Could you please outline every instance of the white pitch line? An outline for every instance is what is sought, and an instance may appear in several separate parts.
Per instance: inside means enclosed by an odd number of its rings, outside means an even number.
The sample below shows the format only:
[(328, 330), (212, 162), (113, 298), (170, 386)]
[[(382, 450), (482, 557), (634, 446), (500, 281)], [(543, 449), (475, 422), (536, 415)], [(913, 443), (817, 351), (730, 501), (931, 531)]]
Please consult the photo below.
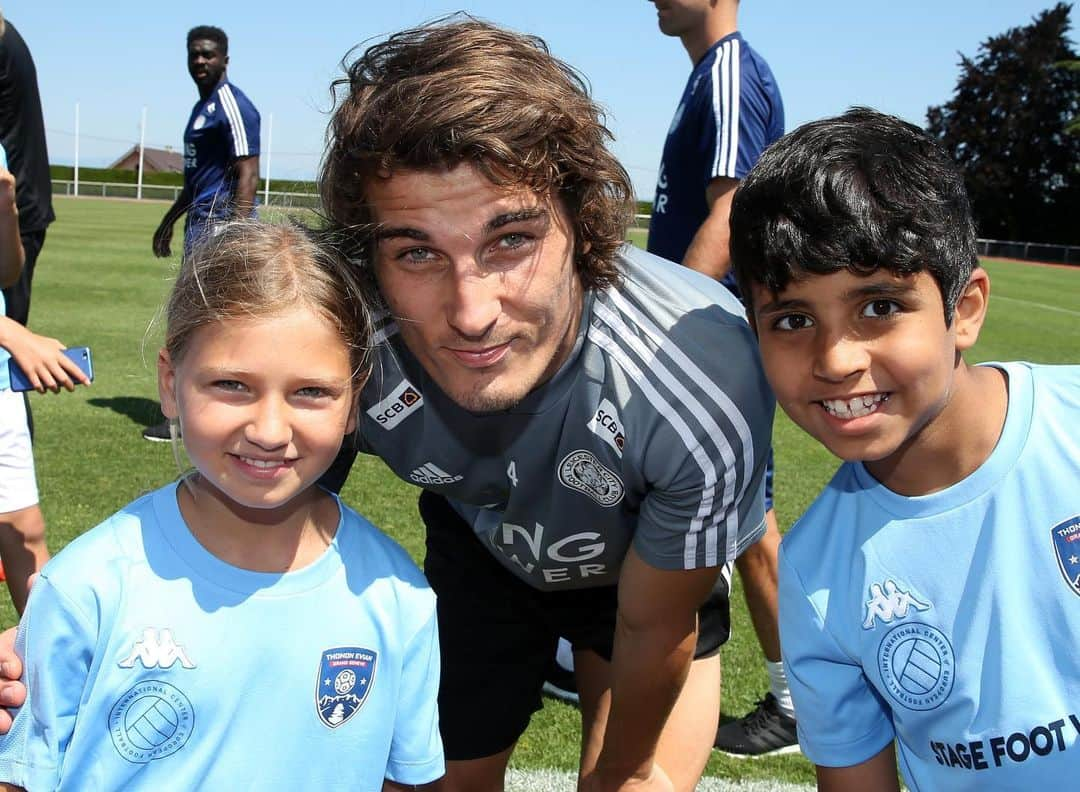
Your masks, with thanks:
[(1036, 307), (1055, 312), (1062, 313), (1073, 316), (1080, 316), (1080, 311), (1072, 310), (1056, 306), (1048, 305), (1031, 301), (999, 295), (991, 294), (991, 299), (1003, 300)]
[[(506, 778), (506, 792), (573, 792), (576, 788), (576, 777), (573, 773), (551, 770), (534, 770), (530, 771), (509, 769)], [(771, 781), (758, 780), (754, 781), (731, 781), (707, 776), (698, 783), (697, 792), (811, 792), (816, 788), (812, 785), (801, 785)]]

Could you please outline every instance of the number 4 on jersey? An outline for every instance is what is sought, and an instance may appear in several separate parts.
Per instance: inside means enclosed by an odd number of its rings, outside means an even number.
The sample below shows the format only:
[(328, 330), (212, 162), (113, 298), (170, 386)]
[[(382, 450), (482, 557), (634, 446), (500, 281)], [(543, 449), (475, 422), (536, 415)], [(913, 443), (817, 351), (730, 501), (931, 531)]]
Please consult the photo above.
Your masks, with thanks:
[(518, 479), (516, 471), (516, 461), (511, 461), (508, 467), (506, 472), (509, 479), (515, 488), (518, 484)]

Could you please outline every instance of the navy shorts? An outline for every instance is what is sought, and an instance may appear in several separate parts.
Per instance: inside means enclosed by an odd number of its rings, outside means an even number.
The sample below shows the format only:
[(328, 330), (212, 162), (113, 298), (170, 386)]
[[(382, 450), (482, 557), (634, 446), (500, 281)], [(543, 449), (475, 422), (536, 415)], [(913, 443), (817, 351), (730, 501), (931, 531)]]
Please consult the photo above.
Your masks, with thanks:
[[(617, 599), (617, 586), (551, 592), (537, 590), (512, 574), (485, 549), (470, 527), (443, 497), (426, 491), (420, 495), (419, 509), (428, 531), (425, 573), (436, 594), (442, 671), (439, 699), (440, 726), (447, 760), (464, 760), (491, 756), (512, 747), (527, 727), (532, 714), (542, 707), (541, 689), (561, 635), (577, 650), (590, 649), (609, 661), (612, 656)], [(722, 575), (699, 614), (698, 658), (715, 655), (730, 633), (729, 582)]]

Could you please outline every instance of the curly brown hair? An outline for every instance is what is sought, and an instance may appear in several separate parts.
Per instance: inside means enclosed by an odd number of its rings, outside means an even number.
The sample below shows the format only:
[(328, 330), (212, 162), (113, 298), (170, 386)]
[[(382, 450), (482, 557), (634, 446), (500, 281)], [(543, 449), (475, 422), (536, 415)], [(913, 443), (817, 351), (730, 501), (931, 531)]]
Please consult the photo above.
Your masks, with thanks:
[(499, 28), (471, 17), (456, 15), (398, 33), (362, 52), (331, 87), (335, 101), (344, 94), (333, 115), (320, 180), (323, 206), (331, 222), (356, 241), (358, 255), (368, 254), (374, 220), (366, 200), (367, 184), (400, 168), (428, 171), (452, 169), (463, 163), (473, 165), (494, 184), (511, 188), (525, 187), (539, 195), (561, 198), (573, 224), (576, 268), (586, 288), (614, 284), (620, 277), (614, 254), (624, 241), (633, 206), (633, 192), (627, 172), (605, 146), (612, 138), (599, 105), (590, 98), (587, 83), (573, 68), (551, 55), (542, 39)]

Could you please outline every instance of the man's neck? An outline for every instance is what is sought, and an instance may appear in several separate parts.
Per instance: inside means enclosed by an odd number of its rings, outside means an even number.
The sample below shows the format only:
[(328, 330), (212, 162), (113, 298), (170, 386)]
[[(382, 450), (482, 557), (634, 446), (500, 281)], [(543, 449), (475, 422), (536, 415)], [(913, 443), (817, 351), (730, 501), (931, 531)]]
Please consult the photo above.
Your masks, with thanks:
[(701, 27), (679, 37), (693, 64), (697, 64), (710, 48), (723, 38), (737, 30), (737, 4), (733, 3), (720, 2), (710, 13)]
[(226, 76), (224, 73), (219, 81), (212, 86), (205, 89), (199, 85), (200, 100), (204, 101), (224, 82), (226, 81)]

